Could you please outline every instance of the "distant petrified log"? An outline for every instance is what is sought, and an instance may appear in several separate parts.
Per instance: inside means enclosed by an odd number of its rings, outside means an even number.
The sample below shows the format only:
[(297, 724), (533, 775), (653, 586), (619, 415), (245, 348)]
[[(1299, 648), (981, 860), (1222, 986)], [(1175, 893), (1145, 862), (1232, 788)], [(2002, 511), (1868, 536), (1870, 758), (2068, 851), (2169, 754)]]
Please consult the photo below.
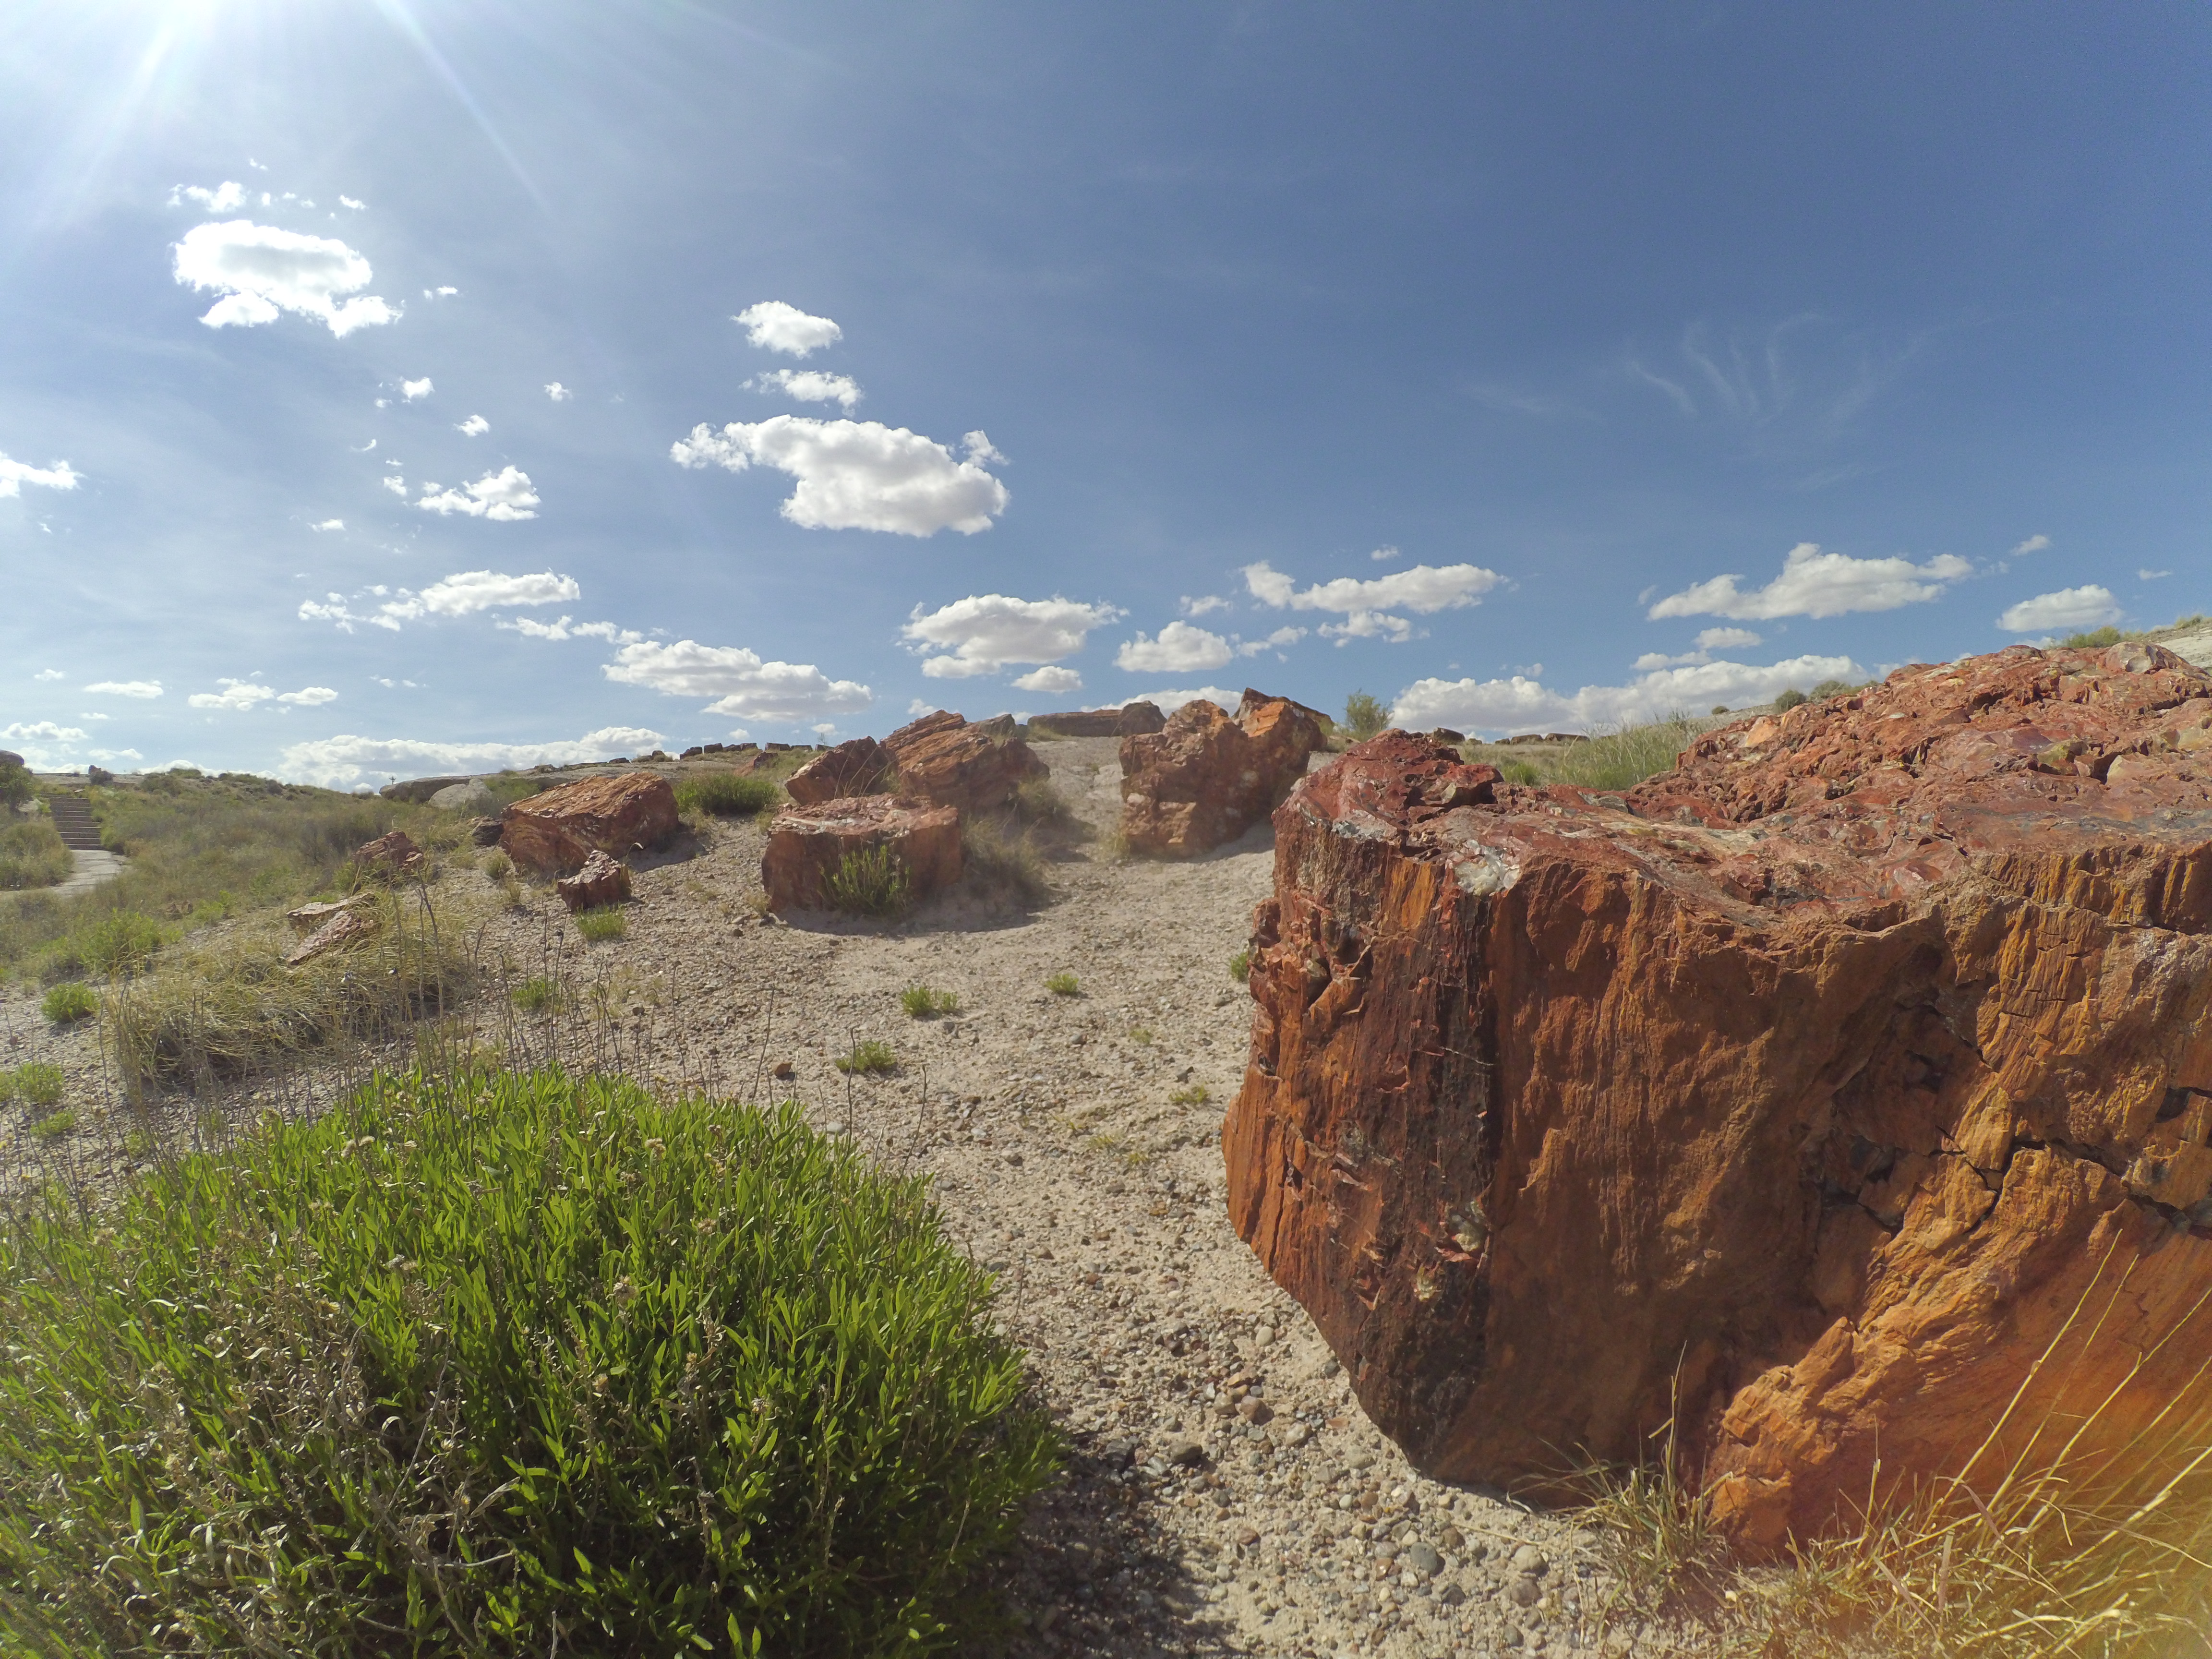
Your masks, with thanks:
[(421, 865), (424, 854), (404, 831), (395, 830), (358, 848), (354, 854), (354, 862), (360, 866), (399, 874), (410, 872)]
[(465, 775), (454, 775), (402, 781), (386, 785), (378, 793), (385, 799), (411, 804), (425, 803), (441, 790), (457, 785), (465, 785), (472, 780)]
[(793, 801), (803, 805), (889, 792), (896, 785), (896, 760), (872, 737), (860, 737), (836, 745), (805, 763), (787, 780), (784, 787)]
[(1224, 1132), (1234, 1224), (1315, 1318), (1374, 1419), (1431, 1474), (1507, 1484), (1541, 1480), (1579, 1455), (1634, 1462), (1664, 1423), (1725, 1533), (1753, 1550), (1830, 1528), (1872, 1492), (1955, 1474), (1985, 1491), (2008, 1465), (2045, 1467), (2069, 1434), (2076, 1465), (2156, 1474), (2148, 1434), (2202, 1405), (2212, 1321), (2195, 1316), (2212, 1275), (2212, 679), (2154, 647), (2098, 653), (2014, 647), (1705, 734), (1674, 771), (1620, 797), (1510, 786), (1417, 737), (1386, 733), (1315, 774), (1276, 814), (1276, 893), (1255, 914), (1251, 1063)]
[(374, 902), (374, 893), (362, 890), (340, 901), (327, 902), (312, 902), (286, 912), (286, 919), (295, 933), (304, 935), (314, 934), (339, 915), (350, 911), (369, 908)]
[(287, 966), (297, 966), (335, 950), (345, 948), (366, 939), (379, 931), (380, 921), (374, 908), (332, 907), (337, 911), (283, 959)]
[(1170, 859), (1194, 856), (1233, 839), (1267, 814), (1305, 772), (1310, 754), (1325, 748), (1326, 717), (1287, 698), (1271, 697), (1248, 688), (1233, 718), (1208, 700), (1196, 700), (1178, 709), (1158, 732), (1125, 737), (1121, 747), (1123, 837), (1132, 851)]
[(896, 769), (896, 791), (902, 795), (977, 816), (1001, 811), (1012, 805), (1022, 784), (1048, 777), (1048, 768), (1015, 732), (1010, 716), (970, 723), (957, 714), (939, 710), (892, 732), (881, 744)]
[(650, 772), (589, 776), (511, 804), (502, 812), (500, 843), (517, 865), (538, 874), (568, 874), (580, 870), (592, 849), (619, 856), (658, 847), (677, 829), (678, 810), (668, 780)]
[(849, 854), (884, 848), (906, 874), (908, 898), (917, 900), (959, 881), (963, 868), (958, 809), (906, 798), (877, 794), (786, 807), (773, 822), (762, 860), (762, 879), (775, 910), (831, 908), (830, 879)]
[(571, 913), (618, 903), (632, 896), (631, 876), (629, 868), (596, 848), (590, 852), (577, 874), (556, 881), (556, 896)]
[(1158, 732), (1164, 726), (1166, 718), (1156, 704), (1140, 700), (1115, 708), (1048, 714), (1031, 716), (1028, 723), (1032, 732), (1066, 738), (1142, 735)]

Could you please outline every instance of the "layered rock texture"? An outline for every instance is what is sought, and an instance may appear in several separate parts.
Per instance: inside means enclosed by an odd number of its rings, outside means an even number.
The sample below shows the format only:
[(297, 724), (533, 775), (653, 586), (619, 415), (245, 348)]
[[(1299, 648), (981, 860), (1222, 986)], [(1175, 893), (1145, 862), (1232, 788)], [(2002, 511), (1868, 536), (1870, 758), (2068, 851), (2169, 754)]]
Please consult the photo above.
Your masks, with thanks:
[(971, 814), (1000, 811), (1012, 805), (1021, 785), (1047, 777), (1048, 769), (1016, 734), (1011, 716), (970, 723), (957, 713), (938, 711), (897, 730), (883, 740), (863, 737), (840, 744), (808, 762), (786, 781), (786, 793), (802, 805), (877, 793), (895, 794)]
[(1224, 1132), (1235, 1225), (1318, 1322), (1370, 1413), (1425, 1469), (1449, 1479), (1539, 1481), (1581, 1455), (1634, 1462), (1666, 1423), (1725, 1532), (1754, 1549), (1835, 1526), (1875, 1491), (1954, 1474), (1987, 1492), (2008, 1464), (2048, 1465), (2070, 1436), (2073, 1469), (2154, 1476), (2160, 1438), (2198, 1401), (2212, 1341), (2212, 679), (2155, 647), (2096, 653), (2015, 647), (1706, 734), (1669, 773), (1620, 797), (1509, 786), (1426, 739), (1386, 732), (1314, 775), (1277, 811), (1276, 895), (1256, 913), (1251, 1062)]
[(889, 792), (897, 781), (896, 762), (876, 738), (863, 736), (839, 744), (814, 757), (793, 772), (783, 786), (793, 802), (810, 805), (832, 799)]
[(772, 908), (777, 910), (835, 908), (830, 879), (848, 856), (878, 848), (886, 848), (907, 877), (907, 898), (915, 902), (959, 880), (963, 868), (958, 809), (911, 799), (874, 794), (786, 807), (772, 823), (763, 858), (762, 876)]
[(590, 852), (576, 874), (556, 881), (556, 896), (571, 913), (620, 903), (632, 896), (632, 883), (629, 868), (596, 848)]
[(592, 776), (511, 804), (501, 815), (500, 844), (517, 865), (538, 874), (566, 875), (580, 871), (594, 849), (617, 857), (659, 846), (678, 827), (678, 809), (672, 787), (665, 779), (649, 772)]
[(1028, 723), (1032, 731), (1062, 737), (1129, 736), (1158, 732), (1164, 727), (1165, 717), (1155, 703), (1139, 701), (1116, 708), (1048, 714), (1032, 716)]
[(1131, 851), (1164, 859), (1196, 856), (1234, 839), (1268, 813), (1304, 773), (1310, 755), (1326, 747), (1327, 719), (1301, 704), (1247, 689), (1233, 717), (1209, 701), (1198, 699), (1178, 709), (1157, 732), (1125, 737), (1121, 746), (1123, 836)]
[(358, 848), (354, 854), (354, 862), (366, 869), (376, 869), (392, 874), (410, 873), (422, 862), (423, 854), (405, 831), (395, 830)]

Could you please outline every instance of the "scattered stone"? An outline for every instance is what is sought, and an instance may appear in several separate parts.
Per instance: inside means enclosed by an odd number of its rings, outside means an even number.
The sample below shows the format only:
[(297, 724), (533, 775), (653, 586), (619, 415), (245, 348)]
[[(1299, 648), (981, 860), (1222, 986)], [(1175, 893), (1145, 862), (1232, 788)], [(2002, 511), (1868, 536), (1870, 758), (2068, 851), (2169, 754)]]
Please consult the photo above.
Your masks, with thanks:
[(879, 794), (786, 807), (774, 820), (763, 857), (761, 872), (771, 906), (778, 911), (829, 908), (828, 879), (848, 854), (878, 847), (888, 848), (908, 875), (909, 898), (916, 901), (958, 881), (963, 868), (959, 811), (907, 798)]
[(343, 908), (284, 957), (286, 966), (297, 966), (331, 951), (353, 945), (377, 933), (380, 925), (376, 913), (372, 908)]
[(1418, 1540), (1407, 1544), (1401, 1553), (1400, 1559), (1411, 1570), (1424, 1578), (1431, 1577), (1442, 1571), (1443, 1564), (1442, 1557), (1433, 1546)]
[(371, 906), (374, 901), (373, 893), (362, 891), (333, 902), (311, 902), (286, 913), (286, 919), (295, 931), (303, 935), (311, 934), (320, 929), (339, 915)]
[(476, 817), (469, 825), (469, 838), (473, 845), (479, 848), (489, 848), (499, 844), (503, 828), (500, 818), (495, 816)]
[(616, 904), (630, 898), (632, 891), (631, 874), (627, 866), (610, 858), (605, 852), (593, 848), (577, 873), (555, 882), (556, 895), (571, 913)]
[(1207, 1462), (1203, 1443), (1197, 1440), (1185, 1437), (1170, 1441), (1164, 1453), (1167, 1462), (1173, 1467), (1190, 1468), (1202, 1468)]
[(1157, 733), (1126, 737), (1121, 743), (1121, 833), (1132, 851), (1164, 858), (1191, 858), (1232, 840), (1267, 814), (1305, 772), (1308, 755), (1325, 748), (1323, 716), (1286, 698), (1270, 697), (1248, 688), (1233, 718), (1208, 700), (1198, 699), (1179, 708)]
[(510, 804), (502, 813), (501, 844), (518, 866), (538, 874), (568, 874), (580, 869), (593, 849), (617, 857), (658, 848), (678, 826), (674, 790), (666, 779), (647, 771), (590, 776)]
[(422, 862), (422, 852), (404, 831), (395, 830), (360, 847), (354, 854), (354, 863), (365, 867), (380, 869), (389, 873), (402, 874), (410, 872)]

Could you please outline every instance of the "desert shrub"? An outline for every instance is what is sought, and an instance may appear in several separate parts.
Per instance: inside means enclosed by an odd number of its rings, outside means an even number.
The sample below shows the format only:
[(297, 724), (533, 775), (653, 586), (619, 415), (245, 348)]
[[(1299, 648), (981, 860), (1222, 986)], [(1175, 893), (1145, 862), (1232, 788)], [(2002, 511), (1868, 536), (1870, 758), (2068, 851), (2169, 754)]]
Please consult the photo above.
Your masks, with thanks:
[(554, 1012), (564, 1000), (561, 988), (554, 980), (543, 976), (531, 976), (513, 988), (509, 998), (515, 1007), (524, 1012), (536, 1014)]
[(904, 864), (888, 846), (880, 844), (848, 852), (826, 878), (825, 884), (832, 908), (859, 915), (889, 917), (902, 913), (911, 902), (910, 879)]
[(1047, 977), (1043, 982), (1046, 989), (1055, 995), (1072, 997), (1080, 994), (1079, 979), (1073, 973), (1059, 972)]
[(1687, 716), (1678, 714), (1659, 721), (1630, 725), (1595, 734), (1567, 748), (1547, 763), (1549, 782), (1600, 791), (1623, 791), (1650, 777), (1674, 769), (1679, 755), (1700, 736), (1699, 722)]
[(900, 1001), (902, 1009), (910, 1018), (933, 1018), (957, 1012), (961, 1006), (957, 994), (918, 983), (902, 991)]
[(40, 954), (38, 964), (42, 976), (51, 983), (85, 973), (114, 975), (127, 973), (142, 967), (170, 937), (170, 931), (149, 916), (132, 911), (79, 913), (75, 927)]
[(781, 793), (775, 783), (764, 778), (729, 772), (706, 772), (688, 776), (678, 784), (675, 792), (679, 811), (702, 811), (711, 815), (726, 817), (755, 815), (777, 803)]
[(69, 878), (74, 864), (58, 831), (46, 817), (21, 817), (7, 809), (8, 822), (0, 830), (0, 890), (15, 890), (57, 885)]
[(1508, 783), (1528, 787), (1540, 786), (1543, 777), (1534, 764), (1524, 759), (1509, 758), (1499, 763), (1499, 769), (1503, 781)]
[(1248, 982), (1252, 956), (1252, 951), (1248, 947), (1235, 953), (1229, 961), (1229, 970), (1232, 978), (1239, 982)]
[(1809, 700), (1806, 693), (1794, 687), (1789, 687), (1773, 699), (1772, 706), (1778, 713), (1800, 706)]
[(1023, 781), (1016, 787), (1012, 805), (1015, 817), (1027, 823), (1054, 823), (1066, 822), (1073, 815), (1067, 801), (1049, 778), (1032, 778)]
[(27, 769), (12, 762), (0, 762), (0, 805), (10, 808), (19, 807), (31, 799), (35, 793), (35, 781)]
[(1347, 698), (1343, 726), (1352, 741), (1362, 741), (1377, 735), (1389, 726), (1389, 709), (1380, 700), (1361, 690), (1356, 690)]
[(587, 943), (606, 942), (623, 938), (627, 931), (626, 913), (617, 906), (610, 905), (588, 908), (577, 912), (574, 918), (579, 933)]
[(494, 848), (484, 858), (482, 867), (485, 874), (495, 882), (501, 882), (514, 873), (514, 866), (511, 857), (502, 848)]
[(57, 1112), (29, 1125), (29, 1133), (35, 1138), (42, 1139), (56, 1139), (75, 1128), (76, 1121), (75, 1112), (64, 1110)]
[(838, 1071), (848, 1075), (867, 1075), (890, 1073), (896, 1070), (898, 1061), (895, 1052), (889, 1043), (878, 1040), (859, 1042), (848, 1054), (835, 1057), (832, 1063)]
[(2064, 647), (2074, 648), (2099, 648), (2121, 643), (2124, 636), (2118, 628), (2109, 624), (2093, 630), (2075, 633), (2064, 638), (2062, 643)]
[(55, 986), (46, 993), (42, 1003), (42, 1011), (46, 1018), (56, 1025), (67, 1024), (90, 1017), (97, 1012), (99, 1005), (96, 994), (82, 982), (70, 981)]
[(0, 1395), (0, 1619), (31, 1651), (281, 1655), (905, 1654), (964, 1650), (992, 1621), (976, 1573), (1014, 1539), (1026, 1501), (1052, 1477), (1058, 1447), (1048, 1420), (1025, 1402), (1020, 1352), (991, 1331), (992, 1280), (953, 1246), (921, 1182), (885, 1174), (788, 1109), (770, 1115), (719, 1100), (659, 1101), (628, 1081), (491, 1073), (439, 1078), (382, 1077), (314, 1122), (269, 1121), (224, 1153), (177, 1158), (90, 1218), (58, 1195), (0, 1232), (0, 1322), (9, 1333), (9, 1382)]
[(1711, 714), (1715, 716), (1725, 715), (1730, 712), (1729, 706), (1724, 704), (1715, 704), (1711, 709)]
[(971, 886), (993, 897), (1024, 905), (1039, 904), (1050, 896), (1037, 850), (1027, 830), (1011, 822), (971, 817), (962, 823), (963, 873)]
[(1200, 1084), (1192, 1084), (1170, 1091), (1170, 1100), (1172, 1104), (1188, 1107), (1205, 1104), (1211, 1099), (1210, 1091), (1206, 1085)]
[(64, 1091), (64, 1077), (59, 1067), (49, 1062), (26, 1062), (5, 1074), (9, 1080), (7, 1098), (20, 1100), (32, 1106), (50, 1108), (59, 1104)]

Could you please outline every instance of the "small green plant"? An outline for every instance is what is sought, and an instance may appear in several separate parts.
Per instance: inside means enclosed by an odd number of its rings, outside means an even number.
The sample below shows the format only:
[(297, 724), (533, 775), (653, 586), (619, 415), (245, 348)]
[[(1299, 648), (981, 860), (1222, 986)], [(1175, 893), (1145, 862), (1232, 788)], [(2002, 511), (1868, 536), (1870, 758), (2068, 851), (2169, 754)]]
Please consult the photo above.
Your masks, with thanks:
[(699, 811), (719, 817), (753, 816), (775, 804), (781, 796), (776, 784), (767, 779), (731, 772), (703, 772), (684, 778), (674, 791), (680, 812)]
[(1203, 1105), (1212, 1098), (1209, 1089), (1204, 1084), (1192, 1084), (1173, 1091), (1169, 1097), (1171, 1104), (1186, 1107)]
[(514, 872), (514, 867), (512, 859), (502, 848), (495, 848), (486, 855), (482, 867), (486, 874), (495, 882), (502, 882)]
[(0, 890), (17, 890), (53, 886), (67, 879), (74, 867), (70, 852), (49, 819), (43, 816), (21, 818), (5, 803), (0, 803)]
[(2090, 631), (2078, 632), (2066, 637), (2062, 642), (2064, 647), (2074, 648), (2098, 648), (2121, 643), (2124, 636), (2118, 628), (2109, 624)]
[(64, 1074), (58, 1066), (48, 1062), (27, 1062), (15, 1069), (13, 1075), (13, 1094), (32, 1106), (50, 1108), (58, 1105), (63, 1097), (64, 1085)]
[(26, 768), (12, 761), (0, 762), (0, 805), (10, 808), (20, 806), (32, 799), (36, 787), (34, 780)]
[(1151, 1029), (1142, 1026), (1137, 1026), (1131, 1029), (1128, 1035), (1131, 1041), (1141, 1046), (1151, 1046), (1156, 1040), (1156, 1035)]
[(961, 1006), (957, 993), (935, 988), (923, 984), (917, 984), (908, 988), (900, 995), (901, 1008), (910, 1017), (917, 1019), (935, 1018), (957, 1012)]
[(111, 975), (125, 973), (143, 964), (167, 939), (167, 931), (153, 918), (137, 912), (122, 911), (107, 915), (71, 936), (84, 968)]
[(1803, 704), (1809, 700), (1806, 693), (1794, 687), (1786, 689), (1773, 700), (1773, 708), (1778, 712), (1786, 711)]
[(1511, 758), (1503, 762), (1499, 768), (1503, 780), (1507, 783), (1527, 787), (1539, 787), (1542, 781), (1542, 775), (1533, 763), (1523, 759)]
[(1079, 980), (1073, 973), (1060, 972), (1047, 977), (1043, 982), (1046, 989), (1054, 994), (1065, 997), (1075, 997), (1080, 994)]
[(1376, 737), (1389, 726), (1389, 709), (1380, 700), (1361, 690), (1355, 690), (1346, 699), (1344, 725), (1350, 738), (1356, 742)]
[(626, 914), (617, 906), (610, 905), (588, 908), (577, 913), (574, 919), (580, 933), (587, 942), (599, 943), (621, 939), (627, 934)]
[(99, 1006), (97, 995), (87, 986), (79, 981), (70, 981), (55, 986), (46, 993), (42, 1004), (42, 1011), (46, 1019), (57, 1025), (69, 1024), (96, 1014)]
[(55, 1113), (32, 1124), (28, 1132), (36, 1138), (46, 1139), (54, 1139), (68, 1133), (76, 1127), (76, 1116), (73, 1111), (63, 1110)]
[(896, 1053), (889, 1043), (878, 1040), (867, 1040), (860, 1042), (848, 1054), (836, 1057), (832, 1063), (839, 1072), (849, 1075), (868, 1075), (890, 1073), (896, 1070), (898, 1063)]
[(1858, 684), (1837, 678), (1831, 678), (1817, 684), (1810, 696), (1813, 700), (1821, 700), (1847, 694), (1859, 689)]
[(1234, 954), (1229, 961), (1229, 970), (1232, 978), (1240, 983), (1248, 982), (1252, 957), (1252, 951), (1248, 947)]
[(878, 845), (848, 852), (826, 878), (825, 885), (832, 908), (848, 914), (879, 917), (895, 916), (908, 908), (911, 900), (910, 878), (904, 864), (887, 845)]
[(556, 981), (544, 976), (532, 976), (513, 988), (510, 996), (514, 1006), (525, 1013), (538, 1014), (551, 1012), (560, 1007), (565, 1000), (561, 987)]

